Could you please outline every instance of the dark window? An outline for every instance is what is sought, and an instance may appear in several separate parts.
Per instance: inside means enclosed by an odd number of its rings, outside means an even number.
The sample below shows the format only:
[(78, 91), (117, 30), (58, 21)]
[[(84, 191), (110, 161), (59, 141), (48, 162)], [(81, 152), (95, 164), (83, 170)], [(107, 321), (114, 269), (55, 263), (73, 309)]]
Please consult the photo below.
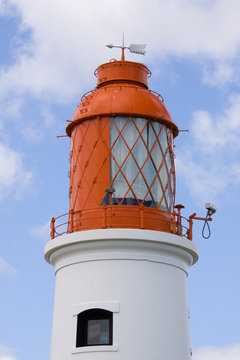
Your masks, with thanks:
[(78, 314), (77, 323), (77, 328), (76, 347), (88, 346), (105, 345), (112, 345), (112, 312), (106, 310), (100, 309), (90, 309), (92, 310), (87, 310)]

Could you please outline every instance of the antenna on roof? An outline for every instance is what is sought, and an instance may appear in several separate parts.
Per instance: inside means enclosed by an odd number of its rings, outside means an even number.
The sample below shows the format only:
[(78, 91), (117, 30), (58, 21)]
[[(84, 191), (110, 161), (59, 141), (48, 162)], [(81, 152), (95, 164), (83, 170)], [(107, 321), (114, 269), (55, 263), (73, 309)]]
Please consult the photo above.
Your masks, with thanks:
[(124, 61), (125, 59), (125, 55), (124, 51), (125, 49), (129, 49), (130, 52), (133, 53), (144, 55), (145, 55), (146, 52), (145, 47), (146, 49), (146, 44), (132, 44), (128, 47), (124, 45), (124, 33), (123, 31), (122, 46), (118, 46), (111, 44), (105, 45), (109, 48), (121, 48), (122, 50), (122, 55), (121, 60)]

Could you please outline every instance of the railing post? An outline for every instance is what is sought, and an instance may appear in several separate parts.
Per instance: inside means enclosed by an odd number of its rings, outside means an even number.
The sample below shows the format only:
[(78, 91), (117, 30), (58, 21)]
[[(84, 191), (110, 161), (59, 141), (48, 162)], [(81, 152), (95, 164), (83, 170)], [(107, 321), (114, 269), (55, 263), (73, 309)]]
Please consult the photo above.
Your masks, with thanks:
[(174, 208), (176, 208), (178, 212), (177, 213), (177, 233), (178, 235), (182, 235), (182, 231), (181, 216), (181, 209), (185, 208), (184, 207), (183, 205), (179, 204), (177, 206), (176, 204)]
[(188, 239), (192, 241), (192, 235), (193, 221), (190, 217), (189, 220), (189, 229), (187, 233), (188, 237)]
[(173, 234), (176, 234), (176, 213), (174, 209), (172, 215), (173, 215), (172, 228)]
[(144, 229), (144, 209), (142, 205), (140, 205), (139, 209), (140, 207), (140, 228), (143, 229)]
[(69, 233), (72, 233), (73, 231), (73, 214), (74, 214), (73, 210), (70, 210), (70, 214), (69, 227)]
[(110, 219), (109, 219), (110, 221), (108, 225), (108, 227), (112, 227), (113, 219), (113, 194), (115, 191), (116, 190), (112, 187), (111, 186), (108, 190), (107, 188), (107, 191), (110, 197), (109, 201), (110, 205)]
[(107, 210), (106, 203), (105, 205), (104, 203), (103, 208), (104, 215), (103, 220), (103, 228), (106, 228), (107, 226), (107, 218), (106, 220), (107, 214), (106, 215)]
[(54, 239), (55, 235), (55, 219), (56, 218), (52, 217), (51, 222), (51, 239)]
[(181, 227), (181, 220), (180, 209), (178, 210), (177, 219), (177, 234), (180, 235), (182, 234)]
[(195, 217), (196, 213), (193, 213), (193, 214), (189, 216), (189, 221), (188, 219), (189, 223), (189, 229), (187, 233), (188, 239), (192, 241), (192, 234), (193, 224), (193, 220)]

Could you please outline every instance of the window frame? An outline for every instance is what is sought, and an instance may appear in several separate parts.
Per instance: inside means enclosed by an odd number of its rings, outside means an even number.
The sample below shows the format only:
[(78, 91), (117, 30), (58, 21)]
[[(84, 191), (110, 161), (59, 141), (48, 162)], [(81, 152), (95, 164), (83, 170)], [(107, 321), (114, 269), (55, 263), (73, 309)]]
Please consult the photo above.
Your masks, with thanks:
[[(111, 352), (119, 352), (119, 346), (117, 343), (116, 335), (117, 317), (120, 312), (120, 301), (116, 300), (112, 301), (113, 300), (106, 300), (104, 301), (92, 301), (75, 303), (72, 307), (71, 311), (72, 313), (72, 326), (71, 331), (72, 347), (71, 354), (76, 354), (83, 353), (90, 354), (94, 352), (104, 352), (102, 353)], [(92, 308), (98, 308), (110, 311), (113, 313), (113, 346), (106, 345), (98, 346), (84, 346), (76, 348), (76, 338), (77, 322), (77, 318), (78, 314), (86, 310), (94, 309)]]
[[(92, 308), (81, 312), (77, 315), (77, 320), (76, 343), (76, 349), (83, 348), (81, 347), (102, 346), (112, 346), (113, 344), (113, 312), (105, 309), (97, 308)], [(91, 320), (108, 320), (109, 322), (109, 342), (107, 343), (96, 343), (92, 344), (88, 343), (88, 322)]]

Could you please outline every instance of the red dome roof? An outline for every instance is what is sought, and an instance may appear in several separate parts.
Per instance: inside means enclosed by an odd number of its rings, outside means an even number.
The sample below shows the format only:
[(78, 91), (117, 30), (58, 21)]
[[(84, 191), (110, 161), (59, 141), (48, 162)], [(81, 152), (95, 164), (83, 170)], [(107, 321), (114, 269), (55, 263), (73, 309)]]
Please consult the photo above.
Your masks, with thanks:
[(69, 136), (73, 127), (78, 123), (83, 120), (98, 116), (131, 116), (147, 118), (149, 117), (166, 125), (172, 128), (174, 137), (178, 135), (178, 128), (173, 122), (171, 116), (163, 102), (161, 96), (147, 88), (147, 79), (150, 73), (145, 65), (124, 61), (114, 61), (100, 66), (96, 71), (98, 78), (98, 87), (92, 91), (83, 96), (81, 102), (74, 114), (71, 122), (67, 127), (66, 131)]

